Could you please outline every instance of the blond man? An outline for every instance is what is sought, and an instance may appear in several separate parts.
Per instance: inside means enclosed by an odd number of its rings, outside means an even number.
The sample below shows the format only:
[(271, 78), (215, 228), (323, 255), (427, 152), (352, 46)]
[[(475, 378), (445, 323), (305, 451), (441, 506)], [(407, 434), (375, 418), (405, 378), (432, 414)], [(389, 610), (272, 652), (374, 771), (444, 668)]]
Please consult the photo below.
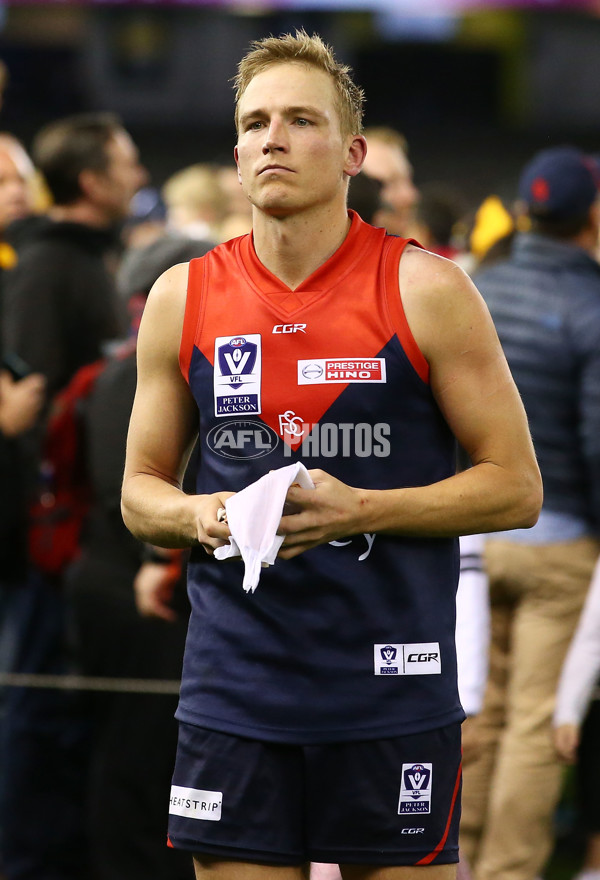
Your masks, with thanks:
[[(540, 503), (540, 481), (524, 414), (487, 312), (473, 285), (456, 266), (365, 223), (345, 206), (349, 179), (360, 172), (365, 156), (361, 91), (319, 37), (300, 33), (256, 42), (240, 63), (237, 84), (235, 157), (241, 185), (253, 207), (253, 231), (165, 274), (151, 292), (140, 332), (138, 386), (131, 422), (123, 494), (123, 516), (135, 535), (158, 545), (192, 547), (188, 579), (192, 606), (179, 710), (180, 738), (171, 794), (169, 840), (193, 853), (197, 878), (301, 880), (310, 861), (339, 864), (344, 880), (450, 880), (456, 873), (460, 778), (460, 706), (456, 685), (454, 610), (458, 535), (534, 524)], [(283, 542), (274, 565), (263, 570), (255, 592), (242, 590), (243, 565), (209, 558), (231, 538), (221, 513), (235, 493), (272, 471), (280, 478), (289, 462), (305, 464), (315, 488), (290, 487), (277, 531)], [(198, 430), (200, 455), (196, 495), (181, 492), (181, 474)], [(454, 437), (470, 452), (473, 468), (454, 474)], [(259, 534), (273, 500), (268, 494), (245, 523)]]

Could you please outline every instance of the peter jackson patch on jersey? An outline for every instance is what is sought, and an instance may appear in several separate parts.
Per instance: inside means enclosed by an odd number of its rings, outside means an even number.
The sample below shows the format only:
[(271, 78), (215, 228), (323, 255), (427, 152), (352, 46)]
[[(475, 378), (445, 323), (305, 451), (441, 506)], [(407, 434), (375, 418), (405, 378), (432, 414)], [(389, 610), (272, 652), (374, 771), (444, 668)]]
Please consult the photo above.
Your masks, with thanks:
[(249, 415), (261, 413), (261, 334), (249, 334), (247, 335), (216, 337), (215, 342), (214, 365), (214, 396), (216, 417), (227, 417), (237, 414)]
[(439, 643), (380, 644), (374, 644), (374, 657), (375, 675), (396, 675), (394, 676), (441, 674), (441, 657)]

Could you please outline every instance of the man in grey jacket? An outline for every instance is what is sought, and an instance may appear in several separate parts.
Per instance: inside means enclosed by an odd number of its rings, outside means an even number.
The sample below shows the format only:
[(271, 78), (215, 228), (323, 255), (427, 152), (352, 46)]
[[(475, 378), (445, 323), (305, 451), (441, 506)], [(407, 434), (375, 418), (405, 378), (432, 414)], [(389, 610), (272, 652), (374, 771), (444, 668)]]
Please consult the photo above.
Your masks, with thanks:
[(477, 720), (482, 745), (481, 756), (465, 770), (461, 847), (480, 880), (533, 880), (542, 869), (553, 847), (552, 818), (561, 790), (561, 768), (551, 742), (551, 718), (559, 672), (582, 607), (599, 547), (600, 523), (600, 267), (596, 259), (600, 222), (600, 170), (594, 160), (572, 147), (558, 147), (539, 152), (522, 172), (519, 190), (531, 228), (517, 235), (509, 258), (478, 275), (477, 284), (487, 302), (527, 412), (545, 488), (544, 506), (537, 525), (532, 530), (493, 534), (488, 541), (486, 553), (492, 601), (492, 637), (489, 678), (483, 713)]

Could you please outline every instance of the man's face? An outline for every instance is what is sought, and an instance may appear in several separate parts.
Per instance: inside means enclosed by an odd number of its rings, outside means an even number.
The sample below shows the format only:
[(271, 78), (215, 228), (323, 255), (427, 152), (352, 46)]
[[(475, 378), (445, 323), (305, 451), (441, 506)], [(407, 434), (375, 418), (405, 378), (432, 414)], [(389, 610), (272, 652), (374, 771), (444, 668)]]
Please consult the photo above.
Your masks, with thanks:
[(8, 224), (29, 214), (31, 210), (29, 186), (25, 178), (9, 154), (4, 150), (0, 149), (0, 231), (5, 229)]
[(398, 146), (374, 140), (368, 141), (368, 150), (363, 169), (367, 175), (379, 181), (382, 185), (381, 198), (384, 207), (376, 214), (375, 222), (385, 227), (391, 234), (404, 235), (413, 216), (413, 210), (418, 200), (419, 195), (412, 178), (412, 168), (405, 154)]
[(235, 155), (239, 178), (245, 193), (255, 208), (273, 216), (282, 217), (328, 203), (336, 198), (345, 199), (346, 183), (344, 172), (355, 173), (348, 151), (353, 138), (342, 136), (333, 83), (326, 72), (295, 62), (277, 64), (258, 74), (251, 80), (239, 103), (239, 132)]
[(129, 213), (131, 200), (137, 191), (147, 182), (148, 176), (144, 167), (140, 164), (138, 150), (127, 132), (121, 130), (116, 132), (108, 142), (105, 149), (109, 161), (106, 169), (98, 174), (98, 180), (100, 184), (95, 190), (97, 203), (105, 211), (108, 222), (117, 222), (126, 218)]

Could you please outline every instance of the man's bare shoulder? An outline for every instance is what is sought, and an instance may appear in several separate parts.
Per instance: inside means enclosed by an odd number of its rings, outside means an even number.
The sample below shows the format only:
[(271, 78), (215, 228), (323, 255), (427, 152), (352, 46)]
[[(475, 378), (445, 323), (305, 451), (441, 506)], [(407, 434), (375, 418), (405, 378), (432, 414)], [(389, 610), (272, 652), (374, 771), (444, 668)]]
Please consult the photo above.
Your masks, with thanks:
[(189, 269), (189, 262), (174, 265), (161, 274), (154, 284), (151, 290), (147, 301), (167, 306), (182, 298), (185, 300), (187, 289)]
[(417, 246), (407, 245), (400, 262), (400, 281), (402, 293), (409, 292), (436, 297), (460, 289), (475, 291), (476, 289), (468, 276), (460, 266), (451, 260)]
[(426, 357), (433, 353), (443, 335), (458, 339), (463, 332), (481, 332), (486, 335), (492, 323), (487, 308), (479, 292), (465, 271), (453, 261), (414, 246), (408, 246), (400, 261), (399, 283), (404, 310), (411, 330)]
[(140, 328), (139, 343), (143, 346), (146, 341), (154, 345), (161, 343), (169, 348), (178, 349), (182, 331), (186, 304), (189, 263), (181, 263), (170, 268), (159, 277), (153, 286), (148, 296)]

